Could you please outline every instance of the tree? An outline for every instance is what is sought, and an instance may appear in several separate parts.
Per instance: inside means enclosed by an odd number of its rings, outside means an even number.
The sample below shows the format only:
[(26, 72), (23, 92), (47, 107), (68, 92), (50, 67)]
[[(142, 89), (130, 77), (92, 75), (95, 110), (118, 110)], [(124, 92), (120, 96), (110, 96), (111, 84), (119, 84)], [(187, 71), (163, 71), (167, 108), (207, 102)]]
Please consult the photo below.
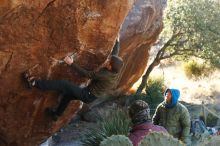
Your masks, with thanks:
[(166, 9), (164, 17), (164, 29), (160, 36), (159, 41), (163, 44), (160, 48), (152, 63), (149, 66), (142, 78), (142, 81), (136, 93), (136, 94), (140, 94), (146, 86), (146, 82), (153, 68), (159, 64), (161, 60), (173, 57), (174, 56), (185, 58), (192, 56), (198, 57), (204, 59), (219, 68), (220, 68), (220, 21), (220, 4), (219, 0), (170, 0)]

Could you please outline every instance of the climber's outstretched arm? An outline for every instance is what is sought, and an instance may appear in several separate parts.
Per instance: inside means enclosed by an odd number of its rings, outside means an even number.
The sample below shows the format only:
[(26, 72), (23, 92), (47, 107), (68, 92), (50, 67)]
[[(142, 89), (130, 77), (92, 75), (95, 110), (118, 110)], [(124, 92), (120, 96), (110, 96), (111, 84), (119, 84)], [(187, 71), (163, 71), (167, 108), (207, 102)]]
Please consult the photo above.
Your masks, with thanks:
[(118, 35), (113, 48), (111, 54), (111, 55), (115, 55), (118, 56), (120, 49), (120, 44), (119, 37), (121, 36)]
[(106, 75), (104, 74), (103, 76), (102, 72), (93, 71), (89, 71), (85, 69), (74, 63), (73, 59), (71, 57), (67, 56), (64, 58), (64, 62), (68, 64), (69, 65), (81, 75), (87, 77), (91, 79), (101, 78), (101, 77)]

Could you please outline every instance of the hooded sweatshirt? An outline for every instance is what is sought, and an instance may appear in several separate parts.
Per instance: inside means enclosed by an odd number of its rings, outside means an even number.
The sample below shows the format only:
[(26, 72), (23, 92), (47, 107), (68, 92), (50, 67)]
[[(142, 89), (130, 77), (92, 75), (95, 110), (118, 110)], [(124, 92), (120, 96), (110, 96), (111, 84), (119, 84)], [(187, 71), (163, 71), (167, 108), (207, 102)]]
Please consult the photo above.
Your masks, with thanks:
[(176, 106), (177, 103), (180, 96), (180, 91), (177, 89), (167, 89), (164, 94), (164, 97), (168, 91), (170, 91), (172, 96), (171, 101), (171, 103), (169, 103), (171, 104), (165, 103), (166, 108), (171, 108), (175, 106)]
[(172, 99), (170, 104), (169, 104), (165, 101), (159, 104), (156, 110), (152, 120), (155, 125), (159, 125), (164, 127), (169, 133), (170, 134), (186, 143), (188, 146), (190, 143), (189, 137), (190, 129), (190, 116), (188, 111), (186, 107), (180, 103), (179, 104), (178, 100), (180, 96), (180, 91), (177, 89), (168, 89), (165, 91), (165, 95), (168, 90), (170, 90), (171, 91)]

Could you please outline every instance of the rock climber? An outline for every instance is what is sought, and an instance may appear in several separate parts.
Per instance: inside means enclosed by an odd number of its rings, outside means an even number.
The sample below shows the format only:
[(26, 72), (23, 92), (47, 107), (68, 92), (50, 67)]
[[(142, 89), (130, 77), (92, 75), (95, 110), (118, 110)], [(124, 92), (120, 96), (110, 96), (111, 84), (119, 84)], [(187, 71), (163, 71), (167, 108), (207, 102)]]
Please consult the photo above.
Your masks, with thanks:
[(91, 79), (91, 82), (85, 87), (80, 87), (71, 82), (70, 82), (66, 80), (44, 80), (38, 79), (30, 74), (27, 70), (23, 75), (24, 78), (31, 87), (35, 87), (42, 90), (51, 90), (60, 92), (64, 95), (56, 109), (47, 109), (47, 113), (56, 121), (63, 113), (71, 100), (80, 100), (85, 103), (90, 103), (97, 99), (98, 98), (106, 98), (108, 91), (113, 89), (114, 88), (118, 78), (118, 76), (123, 65), (123, 60), (118, 55), (120, 47), (119, 38), (120, 37), (118, 37), (112, 50), (111, 54), (102, 66), (98, 71), (88, 71), (84, 69), (75, 63), (74, 64), (74, 59), (69, 56), (66, 56), (63, 61), (75, 70), (81, 75), (82, 75)]

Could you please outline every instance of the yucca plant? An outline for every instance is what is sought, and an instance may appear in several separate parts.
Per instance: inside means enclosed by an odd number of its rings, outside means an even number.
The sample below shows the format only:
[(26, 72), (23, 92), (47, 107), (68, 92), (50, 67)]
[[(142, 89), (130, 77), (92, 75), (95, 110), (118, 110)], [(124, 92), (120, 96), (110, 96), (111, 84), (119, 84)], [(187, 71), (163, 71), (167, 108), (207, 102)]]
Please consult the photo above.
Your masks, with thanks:
[(126, 111), (122, 109), (117, 109), (115, 110), (111, 110), (103, 114), (100, 124), (104, 131), (107, 135), (107, 136), (123, 134), (124, 135), (128, 135), (130, 123), (130, 119)]
[(92, 129), (88, 129), (84, 134), (83, 132), (83, 137), (81, 141), (82, 145), (85, 146), (99, 146), (101, 141), (103, 141), (104, 138), (105, 140), (108, 136), (107, 137), (106, 133), (104, 133), (102, 129), (98, 128), (90, 128)]
[(113, 135), (125, 135), (127, 136), (129, 132), (130, 123), (131, 123), (127, 113), (124, 109), (114, 109), (100, 113), (100, 118), (97, 125), (97, 128), (94, 128), (90, 129), (83, 134), (83, 138), (81, 141), (82, 145), (85, 146), (99, 146), (100, 144), (104, 139)]

